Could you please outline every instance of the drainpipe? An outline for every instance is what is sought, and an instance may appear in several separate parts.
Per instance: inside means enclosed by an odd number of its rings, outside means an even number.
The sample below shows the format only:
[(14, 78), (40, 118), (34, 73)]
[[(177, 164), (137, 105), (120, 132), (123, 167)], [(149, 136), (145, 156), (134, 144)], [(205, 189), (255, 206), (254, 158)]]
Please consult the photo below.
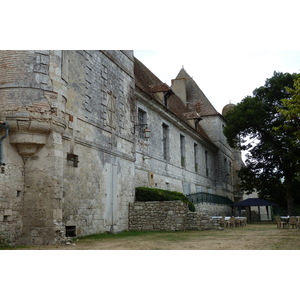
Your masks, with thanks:
[(6, 123), (2, 122), (4, 123), (0, 123), (0, 129), (5, 129), (5, 133), (4, 135), (0, 137), (0, 165), (5, 165), (3, 158), (3, 147), (2, 142), (8, 135), (9, 127)]

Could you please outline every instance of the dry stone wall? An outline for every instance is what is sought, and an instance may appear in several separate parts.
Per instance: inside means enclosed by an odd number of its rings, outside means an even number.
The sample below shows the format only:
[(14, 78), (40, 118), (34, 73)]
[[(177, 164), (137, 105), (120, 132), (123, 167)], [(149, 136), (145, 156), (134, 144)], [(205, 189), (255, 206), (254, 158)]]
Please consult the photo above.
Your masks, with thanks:
[(173, 231), (194, 230), (211, 229), (214, 227), (209, 220), (211, 218), (206, 214), (198, 211), (194, 212), (190, 212), (185, 204), (180, 201), (154, 201), (152, 202), (137, 202), (129, 204), (129, 230), (144, 231)]
[(231, 207), (227, 205), (223, 205), (210, 203), (202, 203), (200, 204), (195, 204), (196, 211), (199, 212), (206, 214), (210, 216), (230, 216), (232, 215), (232, 211)]

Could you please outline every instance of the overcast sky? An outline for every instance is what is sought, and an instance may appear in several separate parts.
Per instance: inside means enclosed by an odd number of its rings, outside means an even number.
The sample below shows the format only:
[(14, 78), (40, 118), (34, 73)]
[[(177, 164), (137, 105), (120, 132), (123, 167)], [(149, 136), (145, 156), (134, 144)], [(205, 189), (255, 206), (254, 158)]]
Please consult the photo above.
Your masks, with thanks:
[(218, 48), (212, 49), (190, 49), (186, 48), (178, 51), (170, 49), (160, 50), (134, 50), (135, 56), (151, 70), (158, 78), (169, 85), (171, 85), (171, 80), (176, 77), (182, 66), (195, 81), (217, 110), (221, 113), (224, 106), (230, 102), (236, 104), (242, 100), (246, 95), (252, 95), (253, 90), (258, 87), (264, 85), (266, 79), (272, 77), (274, 71), (281, 72), (300, 73), (300, 50), (246, 50), (222, 49)]

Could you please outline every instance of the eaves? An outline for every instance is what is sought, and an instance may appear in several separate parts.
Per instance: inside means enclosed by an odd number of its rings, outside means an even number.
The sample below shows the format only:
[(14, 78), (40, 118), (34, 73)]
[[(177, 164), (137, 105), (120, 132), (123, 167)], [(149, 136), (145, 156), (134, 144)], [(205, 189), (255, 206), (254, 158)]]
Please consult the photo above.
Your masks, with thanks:
[(161, 116), (179, 129), (185, 132), (196, 140), (200, 140), (203, 145), (212, 151), (217, 152), (219, 149), (216, 144), (207, 138), (203, 136), (193, 128), (187, 123), (176, 115), (176, 114), (169, 110), (161, 103), (149, 97), (149, 94), (142, 90), (136, 87), (135, 92), (136, 99), (151, 110), (155, 112)]

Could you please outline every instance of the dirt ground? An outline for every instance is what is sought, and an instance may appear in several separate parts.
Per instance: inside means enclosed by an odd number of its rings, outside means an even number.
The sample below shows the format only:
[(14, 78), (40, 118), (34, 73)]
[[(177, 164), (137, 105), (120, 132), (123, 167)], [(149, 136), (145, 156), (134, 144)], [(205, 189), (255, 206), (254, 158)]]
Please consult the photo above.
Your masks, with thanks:
[(251, 224), (247, 226), (222, 230), (197, 231), (175, 232), (154, 232), (118, 234), (104, 234), (96, 238), (75, 239), (71, 245), (54, 245), (26, 247), (19, 250), (300, 250), (300, 229), (277, 229), (275, 224)]

